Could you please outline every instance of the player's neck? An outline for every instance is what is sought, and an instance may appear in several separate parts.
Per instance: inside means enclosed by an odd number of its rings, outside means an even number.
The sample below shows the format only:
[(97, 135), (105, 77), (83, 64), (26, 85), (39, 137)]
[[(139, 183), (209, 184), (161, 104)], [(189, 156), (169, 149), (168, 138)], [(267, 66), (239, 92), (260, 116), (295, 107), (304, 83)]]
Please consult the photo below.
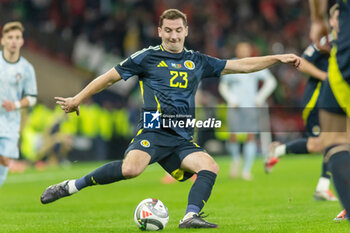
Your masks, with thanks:
[(180, 50), (175, 51), (173, 50), (168, 49), (165, 43), (162, 43), (161, 45), (164, 49), (166, 51), (170, 53), (172, 53), (177, 54), (182, 52), (184, 48), (182, 46), (182, 49)]
[(4, 49), (3, 52), (3, 56), (6, 61), (10, 63), (16, 63), (19, 59), (20, 56), (20, 52), (19, 51), (14, 53), (12, 53)]

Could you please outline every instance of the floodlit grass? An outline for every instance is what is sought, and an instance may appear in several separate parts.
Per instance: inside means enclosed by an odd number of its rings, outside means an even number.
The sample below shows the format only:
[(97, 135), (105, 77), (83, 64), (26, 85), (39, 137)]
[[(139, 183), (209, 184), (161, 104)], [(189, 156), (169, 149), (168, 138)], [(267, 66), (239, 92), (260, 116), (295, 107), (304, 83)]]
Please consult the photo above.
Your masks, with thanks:
[(75, 232), (140, 232), (133, 221), (133, 210), (141, 200), (149, 197), (161, 199), (169, 209), (170, 217), (169, 223), (163, 232), (291, 232), (350, 232), (349, 223), (334, 223), (333, 218), (342, 209), (338, 202), (316, 202), (312, 197), (317, 181), (321, 172), (322, 156), (304, 156), (284, 157), (269, 176), (264, 174), (261, 159), (256, 161), (253, 172), (255, 180), (248, 182), (239, 179), (233, 180), (228, 177), (228, 170), (230, 161), (228, 157), (216, 157), (221, 169), (211, 197), (204, 209), (208, 216), (208, 220), (219, 224), (219, 229), (186, 230), (178, 228), (179, 219), (183, 216), (186, 206), (188, 193), (191, 186), (191, 182), (167, 184), (161, 184), (160, 180), (164, 173), (160, 166), (152, 165), (138, 178), (113, 184), (87, 188), (79, 193), (47, 205), (42, 205), (39, 200), (41, 194), (47, 186), (69, 178), (77, 178), (95, 169), (104, 163), (74, 163), (70, 168), (57, 168), (41, 171), (29, 170), (21, 174), (10, 174), (5, 184), (0, 190), (0, 232), (49, 232)]

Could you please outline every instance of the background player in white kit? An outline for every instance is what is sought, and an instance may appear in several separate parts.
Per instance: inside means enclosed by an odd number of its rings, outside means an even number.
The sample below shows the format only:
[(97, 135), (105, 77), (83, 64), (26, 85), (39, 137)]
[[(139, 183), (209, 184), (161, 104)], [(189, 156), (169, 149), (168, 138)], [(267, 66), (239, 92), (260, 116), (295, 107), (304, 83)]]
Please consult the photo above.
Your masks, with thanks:
[(34, 105), (36, 101), (37, 91), (35, 72), (32, 65), (24, 58), (20, 54), (20, 50), (24, 43), (23, 36), (23, 25), (19, 22), (10, 22), (3, 25), (1, 43), (4, 48), (0, 52), (0, 78), (1, 82), (0, 89), (0, 188), (7, 178), (8, 169), (11, 159), (15, 159), (19, 157), (18, 144), (20, 125), (20, 108), (22, 108)]
[[(240, 159), (240, 145), (237, 139), (237, 132), (247, 132), (247, 137), (244, 143), (243, 148), (244, 162), (242, 172), (242, 178), (246, 180), (252, 180), (251, 170), (255, 157), (257, 153), (256, 134), (261, 131), (259, 114), (262, 115), (262, 107), (266, 106), (266, 100), (276, 88), (277, 82), (275, 78), (268, 69), (265, 69), (257, 72), (246, 74), (231, 74), (222, 76), (219, 87), (220, 94), (221, 94), (227, 103), (228, 108), (227, 117), (228, 126), (231, 134), (227, 144), (228, 149), (233, 159), (230, 175), (233, 179), (239, 175)], [(242, 42), (237, 44), (235, 54), (238, 59), (252, 56), (253, 52), (253, 46), (247, 42)], [(263, 85), (259, 90), (259, 82), (263, 81)]]

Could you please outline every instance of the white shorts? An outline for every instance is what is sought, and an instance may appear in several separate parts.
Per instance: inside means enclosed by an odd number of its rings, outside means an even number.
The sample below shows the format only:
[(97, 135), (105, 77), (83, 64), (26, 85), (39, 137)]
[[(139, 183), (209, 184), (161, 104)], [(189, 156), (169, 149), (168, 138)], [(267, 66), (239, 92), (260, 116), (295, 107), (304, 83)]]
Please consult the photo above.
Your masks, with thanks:
[(0, 155), (3, 156), (14, 159), (18, 159), (19, 158), (18, 139), (17, 137), (10, 137), (12, 138), (6, 137), (0, 137)]

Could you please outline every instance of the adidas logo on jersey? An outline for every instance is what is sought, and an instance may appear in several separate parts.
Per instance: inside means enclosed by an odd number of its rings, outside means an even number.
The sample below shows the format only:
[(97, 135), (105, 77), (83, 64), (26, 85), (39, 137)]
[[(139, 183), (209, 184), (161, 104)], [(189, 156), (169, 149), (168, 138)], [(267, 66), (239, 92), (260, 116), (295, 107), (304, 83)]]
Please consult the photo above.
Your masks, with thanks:
[(162, 61), (156, 66), (159, 67), (168, 67), (168, 65), (163, 61)]

